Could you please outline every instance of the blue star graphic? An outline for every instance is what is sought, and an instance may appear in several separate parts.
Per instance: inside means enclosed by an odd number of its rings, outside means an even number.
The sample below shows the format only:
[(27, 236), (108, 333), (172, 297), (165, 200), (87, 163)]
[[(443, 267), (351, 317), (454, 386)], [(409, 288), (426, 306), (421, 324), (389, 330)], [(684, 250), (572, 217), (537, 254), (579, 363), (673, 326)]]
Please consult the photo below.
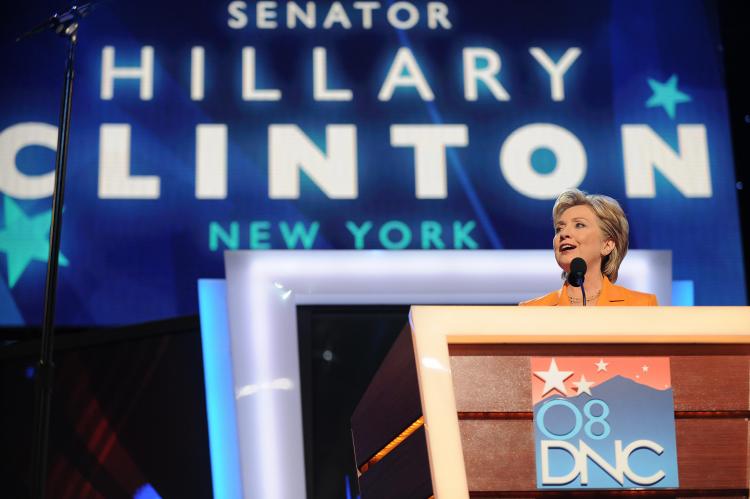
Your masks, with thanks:
[(648, 83), (653, 93), (645, 105), (649, 108), (659, 106), (663, 107), (665, 111), (671, 119), (675, 119), (676, 105), (680, 103), (690, 102), (692, 100), (690, 96), (682, 92), (677, 89), (678, 77), (674, 73), (664, 84), (652, 79), (648, 79)]
[[(6, 253), (8, 282), (10, 288), (13, 288), (24, 271), (32, 261), (41, 261), (45, 262), (48, 260), (50, 223), (52, 214), (51, 210), (29, 217), (10, 197), (4, 196), (4, 228), (0, 229), (0, 252)], [(69, 263), (66, 257), (60, 253), (59, 258), (59, 264), (66, 267)]]

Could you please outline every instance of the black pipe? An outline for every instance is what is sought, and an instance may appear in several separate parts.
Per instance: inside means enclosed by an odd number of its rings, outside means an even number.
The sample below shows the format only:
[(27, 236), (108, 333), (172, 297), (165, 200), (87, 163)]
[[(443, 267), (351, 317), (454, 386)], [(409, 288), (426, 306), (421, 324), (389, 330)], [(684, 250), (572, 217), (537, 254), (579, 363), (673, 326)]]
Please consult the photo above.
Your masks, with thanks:
[(36, 397), (32, 451), (31, 474), (31, 497), (41, 499), (45, 498), (49, 441), (51, 402), (54, 377), (54, 322), (61, 233), (71, 114), (74, 73), (74, 52), (76, 44), (77, 23), (73, 22), (57, 32), (69, 40), (63, 92), (59, 120), (50, 233), (50, 244), (45, 285), (43, 327), (41, 338), (41, 348), (36, 377)]

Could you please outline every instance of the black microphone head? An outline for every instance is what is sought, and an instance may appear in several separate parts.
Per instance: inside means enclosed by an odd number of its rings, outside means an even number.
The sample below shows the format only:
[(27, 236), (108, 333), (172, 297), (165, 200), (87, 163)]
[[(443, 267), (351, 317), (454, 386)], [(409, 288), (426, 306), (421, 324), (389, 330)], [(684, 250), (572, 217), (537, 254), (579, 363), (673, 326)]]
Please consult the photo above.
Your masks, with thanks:
[(585, 274), (587, 270), (587, 265), (584, 259), (579, 257), (575, 257), (572, 261), (570, 265), (570, 270), (568, 274), (568, 281), (572, 286), (577, 287), (581, 286), (583, 283)]

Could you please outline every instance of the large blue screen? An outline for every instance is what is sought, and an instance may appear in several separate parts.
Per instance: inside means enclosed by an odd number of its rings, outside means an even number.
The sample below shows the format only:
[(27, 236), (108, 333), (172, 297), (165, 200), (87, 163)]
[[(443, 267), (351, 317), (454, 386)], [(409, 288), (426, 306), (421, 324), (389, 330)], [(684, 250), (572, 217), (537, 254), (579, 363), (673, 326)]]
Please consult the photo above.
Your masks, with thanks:
[[(62, 249), (57, 321), (64, 324), (113, 324), (137, 322), (197, 313), (196, 278), (222, 276), (224, 249), (527, 249), (552, 247), (551, 207), (557, 194), (569, 186), (613, 196), (622, 203), (631, 223), (631, 248), (673, 250), (674, 280), (693, 282), (696, 305), (746, 304), (736, 195), (718, 29), (712, 4), (696, 0), (361, 2), (149, 2), (104, 2), (80, 25)], [(1, 48), (6, 65), (0, 104), (0, 324), (38, 324), (41, 318), (57, 118), (66, 43), (48, 33)], [(19, 3), (14, 18), (36, 22)]]

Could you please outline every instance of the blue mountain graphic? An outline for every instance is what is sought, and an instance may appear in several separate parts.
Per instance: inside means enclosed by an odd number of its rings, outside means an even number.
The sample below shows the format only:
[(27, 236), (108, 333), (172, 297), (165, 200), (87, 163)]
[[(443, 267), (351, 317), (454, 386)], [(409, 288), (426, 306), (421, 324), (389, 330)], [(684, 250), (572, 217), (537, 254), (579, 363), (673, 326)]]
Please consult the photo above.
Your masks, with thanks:
[[(590, 387), (593, 395), (581, 394), (569, 397), (555, 396), (541, 401), (534, 406), (535, 428), (535, 437), (537, 449), (541, 440), (548, 438), (539, 431), (537, 414), (542, 405), (556, 399), (563, 399), (576, 407), (581, 415), (581, 427), (579, 431), (565, 440), (577, 446), (580, 439), (610, 462), (614, 462), (614, 440), (621, 440), (624, 447), (636, 440), (649, 440), (662, 446), (664, 450), (660, 456), (649, 450), (637, 450), (630, 456), (633, 470), (647, 476), (659, 469), (665, 470), (667, 477), (656, 486), (669, 487), (677, 485), (677, 465), (674, 423), (673, 389), (658, 390), (621, 376), (616, 376), (601, 384)], [(576, 425), (576, 415), (569, 407), (553, 406), (548, 409), (544, 417), (544, 426), (551, 433), (561, 436), (573, 432)], [(618, 483), (602, 473), (595, 473), (596, 479), (590, 485), (594, 488), (599, 486), (620, 488)], [(586, 403), (596, 399), (605, 402), (609, 413), (605, 414), (601, 403), (596, 403), (589, 407), (589, 416), (585, 410)], [(639, 486), (626, 481), (625, 487)]]

